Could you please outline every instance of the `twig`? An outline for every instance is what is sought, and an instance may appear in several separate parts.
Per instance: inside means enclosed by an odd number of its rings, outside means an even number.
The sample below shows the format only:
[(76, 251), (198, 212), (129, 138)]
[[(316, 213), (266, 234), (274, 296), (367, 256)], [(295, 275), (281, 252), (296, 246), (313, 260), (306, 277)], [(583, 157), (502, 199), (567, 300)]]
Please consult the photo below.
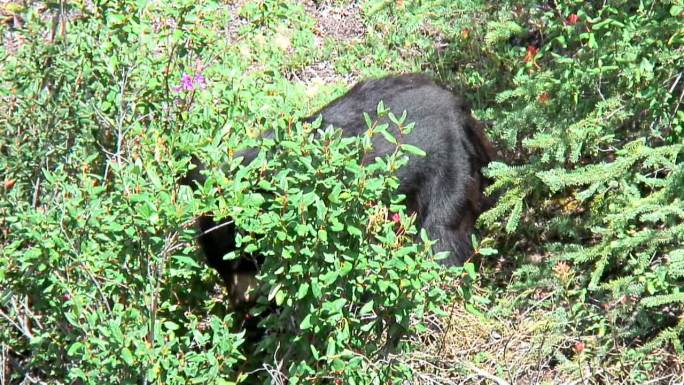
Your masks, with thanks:
[[(133, 69), (133, 66), (129, 66), (123, 74), (123, 77), (120, 88), (119, 105), (119, 112), (116, 119), (116, 125), (111, 127), (116, 128), (116, 133), (117, 137), (116, 142), (116, 149), (112, 156), (115, 163), (120, 164), (122, 156), (121, 154), (123, 141), (125, 136), (132, 127), (132, 126), (124, 130), (123, 127), (125, 112), (127, 106), (125, 102), (125, 94), (129, 76)], [(109, 162), (106, 163), (103, 179), (103, 184), (107, 184), (107, 179), (110, 166)], [(108, 122), (111, 126), (112, 124)]]
[(62, 36), (62, 44), (66, 46), (67, 42), (67, 24), (68, 18), (66, 14), (65, 7), (65, 0), (60, 0), (59, 22), (61, 27), (60, 31)]
[(669, 92), (670, 94), (674, 92), (674, 90), (676, 87), (681, 78), (683, 73), (681, 71), (676, 77), (676, 78), (669, 90)]
[(162, 278), (166, 265), (166, 263), (173, 249), (175, 249), (178, 233), (172, 232), (165, 237), (164, 247), (161, 253), (161, 264), (156, 268), (150, 269), (150, 264), (148, 264), (148, 276), (152, 277), (155, 283), (155, 287), (152, 296), (152, 300), (150, 306), (150, 324), (148, 334), (148, 339), (150, 344), (154, 345), (155, 335), (155, 327), (158, 309), (158, 300), (159, 302), (158, 294), (160, 291)]
[(10, 370), (8, 369), (9, 365), (7, 358), (7, 346), (3, 343), (1, 344), (0, 345), (0, 385), (5, 385), (8, 383), (6, 378), (6, 374)]
[[(670, 117), (670, 129), (671, 127), (672, 121), (679, 108), (684, 97), (684, 87), (682, 87), (682, 92), (681, 92), (677, 102), (672, 113)], [(670, 89), (670, 94), (672, 94), (682, 75), (682, 72), (680, 72), (675, 81)]]
[(30, 330), (24, 328), (20, 325), (17, 323), (5, 313), (3, 311), (1, 307), (0, 310), (0, 315), (4, 318), (13, 326), (25, 336), (30, 339), (33, 339), (33, 336)]
[[(80, 247), (72, 238), (65, 227), (63, 219), (65, 215), (64, 212), (64, 207), (62, 207), (62, 211), (63, 215), (60, 221), (60, 229), (63, 235), (73, 250), (76, 263), (82, 267), (82, 272), (92, 281), (101, 297), (103, 303), (109, 312), (111, 312), (111, 308), (105, 294), (96, 278), (91, 272), (88, 266), (84, 263), (82, 259), (78, 258), (81, 252)], [(60, 274), (56, 272), (53, 273), (63, 282), (71, 282), (68, 269), (66, 272), (66, 279), (60, 276)], [(89, 210), (84, 223), (88, 222), (92, 214), (93, 210)], [(79, 238), (83, 238), (88, 227), (84, 226), (82, 229), (81, 234)]]
[(38, 379), (31, 376), (30, 374), (26, 373), (24, 379), (21, 384), (29, 383), (33, 384), (40, 383), (42, 382)]
[(657, 383), (665, 383), (660, 381), (662, 381), (667, 379), (674, 378), (675, 374), (670, 374), (659, 378), (652, 379), (643, 383), (642, 385), (647, 385)]
[(283, 385), (288, 381), (282, 370), (283, 364), (283, 360), (278, 361), (277, 355), (280, 347), (279, 343), (274, 352), (273, 356), (274, 364), (276, 366), (272, 367), (268, 364), (264, 364), (264, 368), (272, 379), (272, 384)]
[(223, 227), (233, 223), (233, 221), (229, 221), (222, 223), (211, 228), (203, 232), (195, 237), (194, 239), (196, 239), (200, 237), (210, 233)]
[(503, 379), (497, 376), (487, 372), (469, 363), (465, 363), (465, 366), (480, 376), (490, 380), (493, 381), (499, 385), (510, 385), (510, 383)]
[(37, 207), (38, 199), (40, 193), (40, 189), (41, 179), (39, 175), (38, 177), (35, 184), (33, 197), (32, 198), (32, 208), (36, 208)]
[[(28, 302), (28, 296), (25, 296), (23, 301), (21, 302), (21, 306), (23, 309), (25, 316), (30, 318), (36, 324), (38, 328), (43, 329), (43, 326), (39, 318), (35, 314), (29, 307)], [(19, 310), (15, 302), (13, 301), (13, 305), (17, 311)], [(28, 328), (28, 322), (26, 319), (25, 323)]]

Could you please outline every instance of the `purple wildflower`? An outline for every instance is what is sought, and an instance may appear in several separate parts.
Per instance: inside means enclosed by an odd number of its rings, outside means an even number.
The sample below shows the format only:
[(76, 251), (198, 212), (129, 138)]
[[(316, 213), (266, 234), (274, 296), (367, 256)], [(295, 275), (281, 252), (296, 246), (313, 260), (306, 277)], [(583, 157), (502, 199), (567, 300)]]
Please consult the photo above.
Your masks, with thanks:
[(193, 83), (193, 79), (189, 74), (185, 73), (183, 73), (181, 80), (181, 88), (186, 91), (192, 91), (194, 88)]
[(173, 88), (174, 92), (189, 91), (193, 91), (199, 88), (199, 89), (204, 90), (207, 84), (205, 77), (200, 73), (193, 76), (187, 73), (183, 73), (181, 80), (180, 85)]
[(206, 87), (206, 80), (204, 76), (200, 73), (196, 74), (193, 80), (193, 81), (200, 89), (204, 90)]

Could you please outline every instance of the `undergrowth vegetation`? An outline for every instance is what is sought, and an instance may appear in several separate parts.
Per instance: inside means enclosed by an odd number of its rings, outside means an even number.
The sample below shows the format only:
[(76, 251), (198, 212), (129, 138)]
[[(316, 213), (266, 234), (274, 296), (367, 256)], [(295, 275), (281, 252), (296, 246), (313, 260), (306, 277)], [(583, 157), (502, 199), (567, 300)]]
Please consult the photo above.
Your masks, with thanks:
[[(245, 382), (386, 384), (404, 381), (453, 383), (469, 377), (501, 383), (632, 383), (681, 381), (684, 353), (684, 112), (680, 108), (684, 95), (684, 5), (679, 1), (420, 1), (304, 2), (269, 0), (231, 2), (94, 1), (0, 2), (0, 130), (0, 384), (43, 382), (60, 384), (233, 383)], [(359, 168), (369, 138), (341, 139), (335, 131), (297, 122), (348, 88), (353, 80), (390, 73), (424, 71), (466, 95), (499, 150), (500, 158), (487, 169), (498, 204), (482, 216), (472, 264), (441, 272), (423, 243), (413, 244), (409, 237), (417, 231), (393, 193), (397, 182), (392, 173), (414, 149), (398, 145), (394, 155)], [(206, 268), (194, 243), (193, 217), (206, 211), (234, 218), (250, 235), (240, 240), (244, 248), (269, 254), (262, 276), (262, 306), (272, 300), (284, 309), (263, 321), (273, 331), (255, 347), (245, 341), (238, 318), (229, 310), (216, 273)], [(189, 171), (191, 154), (200, 156), (213, 170), (198, 192), (178, 185), (178, 177)], [(235, 152), (254, 145), (271, 151), (246, 168), (231, 160)], [(260, 132), (278, 131), (277, 140), (258, 141)], [(394, 124), (410, 127), (395, 110)], [(514, 336), (512, 324), (528, 327)]]
[[(684, 93), (683, 64), (682, 5), (675, 2), (565, 2), (553, 5), (525, 2), (474, 19), (480, 22), (467, 27), (448, 49), (446, 62), (469, 68), (454, 74), (481, 100), (489, 99), (481, 105), (481, 116), (496, 122), (492, 132), (504, 154), (502, 161), (491, 165), (488, 172), (495, 180), (492, 190), (500, 193), (498, 206), (480, 219), (497, 239), (497, 248), (516, 269), (504, 290), (514, 303), (499, 303), (493, 310), (504, 315), (508, 306), (522, 307), (539, 306), (550, 314), (561, 331), (575, 337), (574, 356), (594, 361), (596, 365), (619, 365), (631, 381), (642, 382), (658, 371), (652, 369), (667, 354), (651, 355), (655, 351), (675, 351), (681, 361), (684, 330), (683, 301), (684, 173), (684, 112), (679, 109)], [(607, 374), (595, 370), (591, 375), (615, 382), (615, 372)], [(561, 364), (571, 357), (555, 352)]]

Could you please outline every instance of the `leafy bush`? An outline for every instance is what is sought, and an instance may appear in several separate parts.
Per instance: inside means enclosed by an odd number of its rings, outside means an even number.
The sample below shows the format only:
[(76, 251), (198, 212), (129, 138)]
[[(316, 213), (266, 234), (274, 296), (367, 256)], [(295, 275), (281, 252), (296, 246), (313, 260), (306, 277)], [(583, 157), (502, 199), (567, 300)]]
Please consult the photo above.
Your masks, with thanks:
[[(225, 208), (243, 234), (238, 242), (244, 250), (265, 254), (266, 261), (261, 270), (260, 306), (252, 311), (256, 315), (272, 301), (281, 308), (263, 321), (267, 336), (260, 343), (263, 353), (257, 362), (266, 361), (275, 368), (284, 364), (290, 383), (319, 381), (328, 377), (352, 384), (383, 383), (408, 377), (408, 370), (391, 357), (402, 336), (421, 329), (420, 320), (428, 310), (437, 312), (444, 299), (444, 290), (437, 284), (439, 268), (426, 247), (414, 245), (415, 228), (401, 205), (392, 204), (392, 191), (399, 186), (394, 172), (406, 162), (405, 151), (418, 152), (416, 148), (398, 143), (395, 153), (362, 166), (361, 162), (368, 157), (373, 136), (381, 133), (394, 142), (387, 125), (372, 123), (368, 114), (369, 133), (358, 138), (341, 138), (339, 129), (314, 130), (316, 125), (279, 123), (274, 139), (263, 139), (261, 154), (245, 168), (237, 167), (228, 177), (215, 170), (201, 188), (202, 200), (215, 201), (217, 208)], [(380, 105), (377, 117), (388, 116), (405, 133), (410, 127), (403, 119), (395, 117)], [(400, 351), (410, 347), (401, 343)]]
[[(68, 7), (58, 15), (62, 21), (46, 40), (50, 15), (29, 7), (23, 15), (24, 28), (14, 31), (24, 42), (16, 54), (3, 53), (2, 76), (2, 178), (5, 182), (0, 205), (3, 248), (0, 264), (0, 341), (8, 355), (9, 383), (32, 380), (58, 383), (80, 381), (84, 383), (213, 382), (235, 380), (234, 364), (243, 359), (239, 350), (242, 336), (231, 332), (232, 316), (207, 294), (210, 288), (200, 280), (200, 266), (180, 239), (189, 237), (182, 229), (192, 209), (178, 201), (175, 176), (188, 165), (173, 161), (176, 144), (185, 140), (173, 132), (183, 127), (187, 106), (179, 102), (172, 88), (180, 76), (176, 62), (194, 60), (193, 46), (211, 43), (213, 37), (188, 25), (186, 20), (201, 17), (208, 23), (222, 21), (220, 12), (209, 18), (210, 5), (187, 2), (169, 6), (153, 14), (133, 1), (105, 3), (93, 9)], [(176, 21), (182, 29), (159, 27), (159, 19)]]
[[(10, 383), (37, 381), (56, 383), (238, 383), (246, 380), (244, 351), (288, 363), (283, 372), (302, 382), (341, 380), (359, 384), (405, 378), (410, 374), (388, 353), (409, 348), (397, 342), (400, 336), (420, 326), (417, 318), (444, 298), (440, 288), (422, 289), (438, 278), (432, 257), (408, 240), (416, 232), (409, 217), (403, 214), (400, 226), (384, 217), (397, 183), (390, 173), (404, 161), (402, 147), (391, 157), (361, 168), (358, 163), (368, 143), (341, 139), (333, 130), (310, 142), (311, 127), (295, 125), (296, 131), (285, 136), (287, 124), (297, 119), (281, 111), (300, 110), (305, 91), (276, 74), (316, 58), (311, 47), (312, 26), (299, 5), (272, 1), (257, 2), (239, 12), (250, 23), (235, 35), (250, 33), (286, 42), (290, 33), (297, 46), (268, 47), (259, 39), (234, 45), (219, 31), (230, 22), (230, 8), (211, 2), (182, 1), (156, 8), (144, 2), (122, 0), (19, 10), (22, 27), (8, 32), (22, 40), (17, 52), (0, 51), (1, 168), (0, 233), (0, 342)], [(189, 225), (194, 216), (207, 211), (233, 216), (253, 237), (241, 241), (270, 255), (262, 276), (268, 296), (283, 308), (264, 322), (273, 331), (262, 343), (262, 355), (245, 346), (234, 315), (226, 308), (221, 293), (215, 294), (208, 276), (216, 277), (199, 262)], [(256, 168), (242, 168), (230, 179), (218, 172), (198, 197), (177, 186), (177, 177), (189, 169), (188, 154), (203, 153), (214, 166), (242, 147), (257, 143), (252, 138), (269, 127), (284, 134), (277, 146), (289, 149)], [(252, 60), (269, 64), (264, 71), (254, 71)], [(298, 22), (283, 28), (283, 20)]]

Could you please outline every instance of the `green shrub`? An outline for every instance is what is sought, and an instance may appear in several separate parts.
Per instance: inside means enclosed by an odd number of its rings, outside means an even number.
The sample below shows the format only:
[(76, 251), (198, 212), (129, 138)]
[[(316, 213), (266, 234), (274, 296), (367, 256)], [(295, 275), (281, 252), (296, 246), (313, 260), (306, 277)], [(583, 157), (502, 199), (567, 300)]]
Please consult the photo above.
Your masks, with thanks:
[[(267, 334), (261, 343), (261, 359), (276, 368), (284, 364), (289, 382), (314, 382), (336, 378), (350, 384), (384, 383), (408, 378), (409, 371), (388, 353), (394, 353), (402, 336), (421, 329), (420, 319), (429, 311), (437, 311), (444, 300), (444, 290), (437, 284), (439, 268), (426, 247), (413, 244), (416, 228), (391, 193), (399, 186), (394, 172), (406, 162), (405, 151), (421, 152), (411, 146), (398, 144), (394, 153), (361, 167), (361, 162), (369, 156), (372, 136), (381, 134), (394, 142), (386, 124), (376, 125), (368, 117), (369, 133), (358, 138), (341, 138), (338, 129), (315, 130), (316, 124), (276, 124), (275, 139), (263, 139), (261, 154), (245, 168), (239, 167), (226, 176), (219, 172), (211, 173), (201, 189), (203, 201), (216, 201), (216, 208), (227, 208), (227, 213), (244, 232), (238, 243), (246, 250), (263, 254), (267, 257), (260, 274), (260, 305), (267, 308), (272, 300), (281, 308), (262, 322)], [(380, 117), (389, 115), (392, 122), (405, 132), (412, 126), (380, 107), (377, 112)], [(400, 351), (411, 347), (401, 344)], [(230, 258), (239, 257), (239, 253), (233, 253)], [(254, 313), (262, 311), (258, 305)]]
[[(332, 131), (310, 143), (311, 127), (296, 125), (290, 137), (282, 130), (297, 119), (284, 111), (303, 111), (304, 89), (285, 80), (286, 69), (301, 67), (314, 58), (312, 24), (298, 4), (264, 0), (239, 11), (249, 24), (235, 34), (288, 39), (296, 45), (278, 48), (251, 36), (247, 41), (230, 41), (221, 33), (232, 17), (228, 7), (209, 1), (184, 1), (158, 6), (144, 2), (121, 0), (87, 4), (65, 2), (59, 7), (31, 7), (16, 12), (23, 22), (22, 27), (8, 32), (22, 40), (17, 52), (0, 51), (0, 128), (0, 181), (0, 344), (11, 384), (22, 382), (129, 384), (154, 383), (241, 383), (247, 378), (244, 352), (288, 363), (281, 371), (301, 382), (345, 381), (362, 384), (406, 378), (410, 373), (391, 354), (409, 349), (397, 339), (419, 328), (421, 315), (444, 300), (442, 289), (422, 290), (438, 277), (431, 256), (408, 240), (416, 232), (409, 217), (403, 216), (400, 237), (396, 225), (379, 216), (389, 205), (397, 181), (389, 174), (404, 161), (401, 147), (395, 155), (362, 168), (358, 163), (367, 143), (340, 138)], [(284, 309), (264, 322), (274, 332), (261, 343), (261, 352), (244, 345), (238, 322), (213, 287), (217, 276), (200, 262), (190, 225), (196, 215), (206, 212), (232, 216), (254, 236), (241, 241), (270, 255), (262, 276), (267, 296)], [(253, 139), (260, 131), (273, 128), (286, 135), (276, 144), (292, 152), (280, 152), (260, 170), (241, 167), (234, 178), (216, 172), (198, 196), (177, 185), (177, 177), (188, 171), (188, 154), (202, 153), (214, 165), (224, 162), (228, 154), (257, 143)], [(292, 217), (306, 211), (308, 216), (300, 223)], [(282, 196), (287, 196), (291, 206), (283, 207)], [(277, 237), (256, 237), (273, 232)]]
[[(155, 13), (136, 2), (121, 1), (98, 4), (94, 9), (65, 4), (63, 22), (57, 24), (54, 35), (45, 38), (44, 32), (50, 30), (50, 10), (27, 9), (23, 15), (24, 28), (13, 32), (24, 40), (17, 54), (3, 54), (1, 93), (2, 157), (0, 161), (4, 183), (0, 205), (2, 256), (0, 260), (0, 342), (7, 353), (10, 383), (29, 381), (134, 384), (157, 382), (171, 383), (236, 381), (238, 376), (233, 365), (241, 361), (241, 335), (231, 332), (232, 317), (218, 301), (207, 295), (211, 288), (200, 279), (201, 267), (183, 240), (190, 235), (183, 229), (193, 208), (178, 200), (175, 176), (188, 165), (172, 161), (176, 145), (184, 139), (172, 133), (183, 127), (188, 105), (180, 103), (172, 88), (179, 80), (178, 62), (189, 62), (199, 56), (193, 47), (211, 43), (216, 37), (187, 23), (201, 16), (207, 23), (222, 21), (210, 4), (178, 3)], [(180, 29), (158, 27), (159, 20), (176, 20)], [(81, 13), (82, 18), (68, 19), (74, 13)]]
[[(632, 345), (639, 353), (631, 356), (636, 368), (632, 378), (639, 381), (639, 361), (653, 360), (644, 354), (665, 346), (683, 354), (681, 342), (684, 335), (681, 246), (684, 239), (684, 116), (680, 103), (684, 92), (682, 36), (682, 5), (678, 2), (641, 1), (589, 2), (571, 0), (551, 2), (523, 1), (489, 4), (485, 2), (458, 2), (466, 16), (450, 19), (434, 15), (431, 19), (437, 25), (450, 25), (446, 33), (452, 44), (443, 52), (444, 62), (462, 69), (451, 76), (473, 96), (479, 116), (496, 122), (490, 132), (500, 145), (505, 158), (488, 169), (495, 182), (491, 189), (501, 193), (497, 207), (484, 215), (482, 220), (496, 236), (500, 252), (524, 266), (529, 255), (543, 255), (541, 264), (525, 267), (516, 274), (519, 283), (508, 287), (507, 291), (529, 290), (556, 291), (545, 304), (568, 312), (568, 334), (598, 338), (590, 353), (601, 361), (608, 360), (615, 346)], [(528, 301), (517, 301), (522, 308), (533, 304)]]

